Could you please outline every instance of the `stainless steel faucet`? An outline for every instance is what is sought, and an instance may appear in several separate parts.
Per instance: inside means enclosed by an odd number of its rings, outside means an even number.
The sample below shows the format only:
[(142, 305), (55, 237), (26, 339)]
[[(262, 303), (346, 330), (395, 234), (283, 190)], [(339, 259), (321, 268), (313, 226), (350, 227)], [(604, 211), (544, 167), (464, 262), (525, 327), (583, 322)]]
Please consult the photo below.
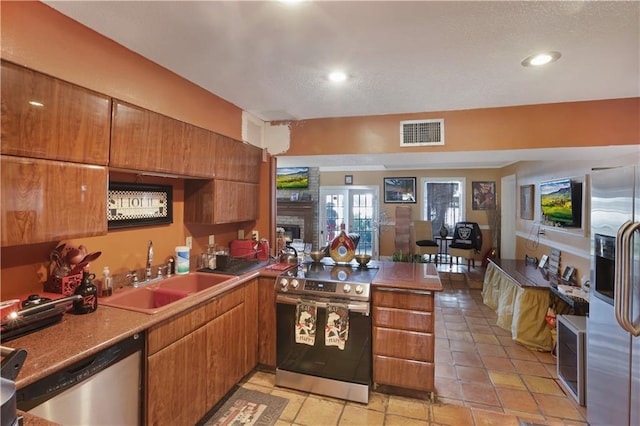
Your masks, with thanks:
[(145, 277), (146, 280), (150, 280), (152, 277), (152, 272), (151, 268), (153, 261), (153, 245), (152, 240), (149, 240), (148, 243), (147, 260), (146, 264)]

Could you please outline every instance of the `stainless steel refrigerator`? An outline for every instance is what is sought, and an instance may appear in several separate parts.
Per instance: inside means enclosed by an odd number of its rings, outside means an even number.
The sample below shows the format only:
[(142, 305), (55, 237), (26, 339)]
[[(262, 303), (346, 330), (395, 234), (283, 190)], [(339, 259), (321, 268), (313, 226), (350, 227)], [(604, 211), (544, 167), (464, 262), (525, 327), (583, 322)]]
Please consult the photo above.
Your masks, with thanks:
[(593, 171), (591, 178), (591, 283), (589, 316), (587, 326), (587, 378), (586, 383), (587, 419), (591, 426), (605, 425), (609, 426), (640, 425), (640, 255), (640, 166), (628, 166), (619, 168)]

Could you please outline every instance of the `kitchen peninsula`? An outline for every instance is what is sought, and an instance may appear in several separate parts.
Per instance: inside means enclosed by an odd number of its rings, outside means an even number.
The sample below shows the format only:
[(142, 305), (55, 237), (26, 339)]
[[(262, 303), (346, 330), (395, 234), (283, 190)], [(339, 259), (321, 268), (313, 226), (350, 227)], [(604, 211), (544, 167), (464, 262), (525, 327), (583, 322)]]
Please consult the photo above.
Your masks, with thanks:
[[(275, 350), (275, 345), (258, 346), (259, 336), (263, 329), (275, 330), (275, 326), (263, 314), (275, 310), (275, 304), (257, 295), (264, 292), (263, 286), (274, 292), (273, 281), (280, 271), (263, 268), (222, 283), (213, 291), (206, 291), (174, 302), (171, 307), (152, 315), (101, 305), (95, 313), (79, 316), (65, 315), (60, 323), (2, 344), (14, 348), (25, 348), (29, 354), (15, 384), (20, 389), (86, 358), (135, 334), (145, 332), (146, 338), (143, 383), (144, 400), (143, 423), (148, 424), (155, 422), (168, 424), (177, 419), (195, 424), (245, 375), (258, 365), (262, 350)], [(434, 308), (434, 292), (441, 291), (442, 287), (434, 265), (405, 263), (380, 262), (378, 272), (372, 284), (373, 293), (374, 347), (373, 381), (378, 384), (398, 388), (435, 392), (433, 381), (435, 332), (433, 312)], [(238, 358), (225, 361), (225, 368), (215, 368), (216, 371), (236, 371), (238, 377), (215, 380), (225, 384), (225, 389), (212, 390), (211, 397), (202, 401), (200, 411), (194, 410), (193, 381), (185, 378), (199, 377), (205, 379), (211, 375), (204, 371), (177, 371), (172, 380), (185, 376), (180, 382), (187, 388), (171, 390), (179, 393), (184, 404), (162, 412), (158, 411), (154, 398), (169, 396), (153, 393), (162, 390), (159, 374), (149, 367), (158, 360), (158, 354), (170, 355), (163, 347), (175, 349), (184, 335), (191, 339), (206, 335), (213, 346), (205, 345), (205, 354), (218, 347), (212, 339), (231, 332), (240, 343), (234, 355)], [(214, 366), (205, 362), (192, 364), (208, 370)], [(407, 340), (408, 344), (398, 345), (393, 343), (399, 338)], [(238, 319), (238, 322), (224, 322), (226, 317)], [(185, 354), (193, 361), (193, 353), (186, 350)], [(168, 347), (159, 340), (173, 343)]]

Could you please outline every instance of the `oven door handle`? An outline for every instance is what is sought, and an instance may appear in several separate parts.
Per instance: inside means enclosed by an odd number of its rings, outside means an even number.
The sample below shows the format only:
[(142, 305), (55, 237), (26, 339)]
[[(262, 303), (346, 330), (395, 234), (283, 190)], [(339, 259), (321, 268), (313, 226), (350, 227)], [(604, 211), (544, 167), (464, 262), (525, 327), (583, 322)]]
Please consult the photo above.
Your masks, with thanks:
[[(326, 308), (328, 304), (332, 302), (328, 299), (313, 299), (313, 300), (297, 298), (278, 294), (276, 298), (276, 303), (288, 304), (292, 305), (296, 305), (302, 300), (314, 302), (317, 308)], [(349, 312), (360, 313), (368, 316), (370, 313), (370, 304), (367, 302), (357, 302), (347, 303), (333, 302), (339, 304), (346, 304)]]

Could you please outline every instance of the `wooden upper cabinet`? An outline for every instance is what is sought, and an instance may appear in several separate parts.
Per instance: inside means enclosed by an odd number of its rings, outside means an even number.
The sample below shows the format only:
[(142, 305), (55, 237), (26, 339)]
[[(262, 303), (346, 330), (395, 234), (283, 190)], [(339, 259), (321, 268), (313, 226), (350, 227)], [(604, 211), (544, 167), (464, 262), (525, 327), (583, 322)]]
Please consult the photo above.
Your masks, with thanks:
[(2, 60), (1, 65), (1, 154), (102, 165), (107, 165), (109, 152), (109, 129), (111, 106), (111, 101), (109, 97), (29, 69)]
[(107, 233), (106, 203), (107, 195), (107, 170), (105, 166), (89, 165), (2, 155), (0, 159), (1, 223), (1, 246), (21, 245), (55, 241), (72, 238), (102, 235)]
[(225, 160), (216, 162), (216, 169), (215, 174), (216, 178), (221, 179), (242, 182), (259, 183), (260, 175), (260, 164), (262, 160), (262, 150), (254, 146), (223, 136), (219, 136), (216, 145), (216, 158)]
[(112, 117), (111, 145), (109, 167), (144, 172), (151, 172), (184, 176), (212, 178), (214, 174), (216, 134), (212, 132), (154, 112), (114, 99)]
[(259, 213), (259, 184), (230, 181), (218, 179), (211, 180), (185, 180), (184, 223), (205, 224), (218, 224), (251, 221), (258, 219)]

